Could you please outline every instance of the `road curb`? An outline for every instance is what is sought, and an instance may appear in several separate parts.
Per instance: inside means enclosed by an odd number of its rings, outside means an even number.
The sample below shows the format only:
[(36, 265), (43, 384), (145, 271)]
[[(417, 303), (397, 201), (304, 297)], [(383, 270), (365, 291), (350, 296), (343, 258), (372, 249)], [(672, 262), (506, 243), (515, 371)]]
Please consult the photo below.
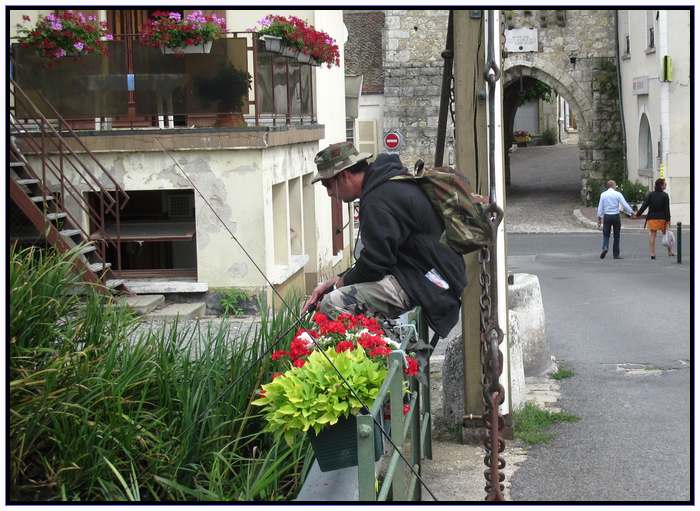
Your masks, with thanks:
[[(598, 230), (597, 223), (593, 221), (588, 218), (582, 213), (580, 209), (573, 209), (573, 215), (581, 224), (594, 230)], [(623, 223), (622, 228), (626, 231), (637, 231), (641, 232), (647, 230), (643, 227), (631, 227)]]

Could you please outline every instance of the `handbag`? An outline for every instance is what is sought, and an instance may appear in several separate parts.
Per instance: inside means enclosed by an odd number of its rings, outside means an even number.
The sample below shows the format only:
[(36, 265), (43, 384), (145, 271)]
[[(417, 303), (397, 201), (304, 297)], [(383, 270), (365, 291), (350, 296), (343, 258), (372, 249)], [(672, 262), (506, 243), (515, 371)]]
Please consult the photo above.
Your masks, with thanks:
[(671, 229), (667, 228), (662, 238), (662, 245), (669, 248), (670, 252), (673, 252), (675, 247), (675, 237)]

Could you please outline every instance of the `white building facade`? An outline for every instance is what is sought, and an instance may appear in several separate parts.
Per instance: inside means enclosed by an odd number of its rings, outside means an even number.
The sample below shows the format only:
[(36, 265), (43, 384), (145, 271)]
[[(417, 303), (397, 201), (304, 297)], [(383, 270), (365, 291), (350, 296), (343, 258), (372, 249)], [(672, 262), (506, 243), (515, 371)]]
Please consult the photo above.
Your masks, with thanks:
[(673, 10), (617, 10), (620, 56), (621, 94), (626, 136), (627, 164), (629, 179), (647, 184), (652, 190), (654, 181), (660, 177), (665, 178), (671, 201), (672, 222), (691, 223), (690, 203), (691, 195), (690, 120), (690, 11), (686, 9)]

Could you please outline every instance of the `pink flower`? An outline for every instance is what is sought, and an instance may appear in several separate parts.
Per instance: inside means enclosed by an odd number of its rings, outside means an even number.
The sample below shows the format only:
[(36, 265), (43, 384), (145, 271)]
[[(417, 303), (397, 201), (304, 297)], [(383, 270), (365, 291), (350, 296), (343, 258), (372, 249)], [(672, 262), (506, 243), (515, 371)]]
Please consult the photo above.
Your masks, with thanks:
[(105, 36), (105, 40), (110, 41), (112, 41), (114, 39), (112, 34), (106, 34)]
[(59, 49), (55, 51), (54, 56), (57, 58), (61, 58), (65, 56), (66, 55), (66, 51), (64, 49), (60, 48)]
[(63, 29), (63, 24), (60, 22), (62, 21), (55, 21), (51, 23), (51, 28), (56, 31), (59, 31)]
[(179, 13), (175, 12), (170, 12), (168, 16), (168, 18), (173, 20), (175, 21), (179, 21), (181, 20), (181, 16)]
[(77, 42), (73, 44), (73, 46), (76, 50), (81, 51), (84, 49), (84, 44), (81, 42)]
[(27, 22), (31, 21), (31, 18), (29, 16), (25, 15), (22, 16), (23, 21), (27, 21)]

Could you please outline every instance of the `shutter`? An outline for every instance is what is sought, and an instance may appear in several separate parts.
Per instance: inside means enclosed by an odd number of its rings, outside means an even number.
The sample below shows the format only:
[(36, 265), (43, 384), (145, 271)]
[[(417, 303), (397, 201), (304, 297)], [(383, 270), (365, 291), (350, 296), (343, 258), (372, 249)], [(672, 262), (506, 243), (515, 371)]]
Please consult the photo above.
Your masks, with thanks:
[(355, 138), (356, 147), (359, 152), (367, 152), (372, 154), (376, 157), (378, 152), (377, 135), (377, 122), (374, 120), (357, 120), (357, 126)]

